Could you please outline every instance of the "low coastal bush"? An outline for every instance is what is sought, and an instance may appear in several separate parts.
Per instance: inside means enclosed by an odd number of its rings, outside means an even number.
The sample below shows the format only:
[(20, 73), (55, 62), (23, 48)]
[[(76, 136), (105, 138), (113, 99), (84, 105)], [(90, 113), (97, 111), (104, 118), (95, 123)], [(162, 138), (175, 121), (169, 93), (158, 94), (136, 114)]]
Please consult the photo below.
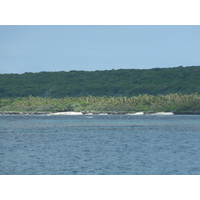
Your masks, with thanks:
[(53, 98), (31, 97), (33, 96), (18, 98), (8, 98), (0, 99), (0, 111), (22, 111), (45, 112), (55, 112), (78, 111), (112, 111), (135, 112), (141, 111), (146, 112), (161, 112), (188, 113), (200, 113), (200, 95), (197, 93), (189, 95), (182, 95), (175, 93), (177, 94), (159, 95), (155, 96), (151, 95), (142, 95), (130, 97), (105, 97), (107, 96), (99, 97), (88, 96), (82, 97), (68, 97), (56, 99), (57, 98)]

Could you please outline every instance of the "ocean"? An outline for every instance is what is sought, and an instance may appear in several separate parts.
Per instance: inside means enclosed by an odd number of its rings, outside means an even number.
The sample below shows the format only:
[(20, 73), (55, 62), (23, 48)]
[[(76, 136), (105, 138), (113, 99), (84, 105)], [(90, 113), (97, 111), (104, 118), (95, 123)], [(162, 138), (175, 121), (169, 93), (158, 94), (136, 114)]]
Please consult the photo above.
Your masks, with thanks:
[(200, 115), (172, 115), (168, 116), (162, 115), (96, 115), (68, 116), (34, 115), (0, 115), (0, 174), (3, 175), (200, 175)]

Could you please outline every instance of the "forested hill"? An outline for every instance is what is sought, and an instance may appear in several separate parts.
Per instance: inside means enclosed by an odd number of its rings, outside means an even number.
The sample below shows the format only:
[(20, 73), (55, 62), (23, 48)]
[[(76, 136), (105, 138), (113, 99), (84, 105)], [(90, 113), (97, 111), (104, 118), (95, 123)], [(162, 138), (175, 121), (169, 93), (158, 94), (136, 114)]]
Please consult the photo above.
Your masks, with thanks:
[(0, 98), (15, 97), (36, 96), (58, 98), (68, 96), (76, 97), (83, 96), (135, 96), (141, 94), (147, 94), (154, 95), (161, 94), (163, 95), (171, 93), (178, 93), (185, 94), (200, 93), (200, 66), (192, 66), (190, 67), (158, 68), (148, 69), (121, 69), (117, 70), (91, 71), (47, 72), (16, 74), (0, 74)]

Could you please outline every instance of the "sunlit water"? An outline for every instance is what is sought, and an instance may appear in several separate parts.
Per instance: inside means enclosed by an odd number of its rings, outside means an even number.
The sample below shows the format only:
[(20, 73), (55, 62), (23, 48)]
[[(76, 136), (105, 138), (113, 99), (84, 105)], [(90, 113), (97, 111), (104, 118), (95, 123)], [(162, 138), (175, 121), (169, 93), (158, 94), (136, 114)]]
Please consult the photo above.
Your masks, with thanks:
[(52, 174), (71, 175), (75, 174), (112, 175), (120, 175), (124, 174), (131, 175), (135, 175), (139, 174), (144, 175), (148, 174), (152, 175), (181, 174), (200, 174), (200, 116), (196, 115), (178, 116), (180, 115), (168, 116), (155, 116), (151, 115), (135, 116), (118, 115), (96, 116), (52, 116), (22, 115), (8, 116), (2, 115), (0, 118), (0, 174), (42, 174)]

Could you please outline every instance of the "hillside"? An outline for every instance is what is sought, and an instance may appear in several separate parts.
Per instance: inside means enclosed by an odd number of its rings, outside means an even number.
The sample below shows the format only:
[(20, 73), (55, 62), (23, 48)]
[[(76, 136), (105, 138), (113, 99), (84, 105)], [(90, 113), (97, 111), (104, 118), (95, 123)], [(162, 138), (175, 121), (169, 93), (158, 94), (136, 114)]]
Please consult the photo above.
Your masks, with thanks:
[(192, 66), (188, 67), (161, 68), (147, 69), (121, 69), (117, 70), (91, 71), (47, 72), (16, 74), (0, 74), (0, 98), (5, 98), (26, 97), (30, 95), (35, 96), (44, 97), (59, 98), (69, 96), (74, 97), (89, 96), (87, 95), (98, 96), (111, 96), (115, 97), (124, 96), (136, 96), (140, 94), (157, 95), (159, 94), (164, 95), (171, 93), (189, 94), (196, 93), (200, 93), (200, 66)]

